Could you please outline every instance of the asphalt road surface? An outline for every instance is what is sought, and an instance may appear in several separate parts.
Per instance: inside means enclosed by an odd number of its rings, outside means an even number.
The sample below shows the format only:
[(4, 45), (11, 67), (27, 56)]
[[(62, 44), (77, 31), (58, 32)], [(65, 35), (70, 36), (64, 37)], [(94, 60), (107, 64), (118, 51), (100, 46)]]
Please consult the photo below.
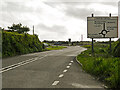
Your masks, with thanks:
[(103, 84), (100, 82), (94, 79), (94, 77), (90, 75), (83, 71), (79, 64), (76, 62), (75, 57), (80, 53), (86, 49), (78, 46), (72, 46), (61, 50), (55, 50), (42, 52), (34, 53), (23, 55), (13, 57), (9, 58), (3, 59), (2, 66), (3, 68), (1, 74), (2, 72), (2, 87), (5, 88), (102, 88)]

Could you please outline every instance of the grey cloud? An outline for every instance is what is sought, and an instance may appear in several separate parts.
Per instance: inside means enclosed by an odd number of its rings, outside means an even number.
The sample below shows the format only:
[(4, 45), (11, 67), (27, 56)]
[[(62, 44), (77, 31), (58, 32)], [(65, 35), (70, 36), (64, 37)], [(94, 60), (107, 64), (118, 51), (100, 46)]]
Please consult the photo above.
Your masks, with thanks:
[(118, 7), (118, 2), (103, 2), (100, 4), (106, 5), (110, 5), (116, 7)]
[(5, 1), (6, 5), (2, 6), (2, 12), (29, 12), (31, 10), (27, 8), (21, 3), (11, 2), (6, 2)]
[[(87, 5), (85, 6), (92, 4), (97, 4), (97, 2), (93, 3), (89, 2), (82, 2), (84, 3), (79, 3), (75, 4), (77, 3), (73, 3), (69, 4), (71, 3), (66, 4), (67, 9), (65, 10), (66, 14), (76, 18), (79, 18), (85, 20), (87, 16), (91, 16), (92, 13), (96, 14), (94, 15), (99, 15), (106, 14), (106, 12), (103, 13), (102, 11), (96, 11), (93, 9), (81, 8), (77, 8), (74, 6), (79, 5), (79, 6), (82, 5)], [(116, 7), (118, 6), (117, 3), (117, 2), (101, 2), (100, 4), (105, 5), (109, 6), (107, 5)], [(108, 14), (108, 13), (107, 12), (107, 14)]]
[[(42, 40), (62, 40), (63, 39), (64, 40), (67, 34), (67, 31), (65, 27), (63, 26), (55, 25), (51, 27), (49, 27), (43, 24), (40, 24), (35, 27), (35, 28), (39, 30), (35, 30), (37, 31), (35, 32), (40, 34), (39, 38)], [(42, 33), (41, 34), (41, 32), (42, 32)]]
[[(65, 6), (66, 7), (63, 11), (65, 12), (67, 16), (69, 16), (80, 19), (85, 20), (86, 20), (86, 19), (89, 15), (90, 17), (93, 12), (96, 16), (97, 15), (106, 14), (106, 12), (104, 13), (100, 11), (95, 11), (94, 9), (80, 8), (76, 8), (76, 6), (85, 5), (86, 6), (92, 4), (93, 4), (93, 2), (46, 2), (46, 4), (50, 6), (55, 8), (57, 5), (61, 5), (61, 4)], [(99, 2), (100, 4), (105, 5), (107, 5), (117, 7), (117, 5), (118, 7), (117, 2)], [(98, 3), (98, 2), (94, 2), (94, 3)]]
[(75, 18), (82, 19), (83, 20), (87, 20), (85, 19), (93, 13), (96, 15), (101, 15), (101, 12), (97, 11), (95, 11), (92, 9), (88, 9), (84, 8), (80, 9), (76, 8), (72, 7), (74, 8), (70, 7), (72, 8), (67, 8), (69, 9), (65, 10), (66, 14)]
[(118, 6), (118, 2), (96, 2), (98, 1), (94, 2), (86, 2), (82, 1), (84, 2), (46, 2), (44, 3), (53, 7), (58, 5), (63, 4), (67, 6), (72, 6), (73, 7), (75, 5), (89, 5), (95, 3), (99, 3), (105, 5), (110, 5), (116, 7)]
[(6, 4), (2, 6), (2, 12), (10, 12), (8, 13), (14, 12), (23, 13), (27, 13), (27, 12), (29, 13), (32, 12), (30, 13), (38, 11), (40, 12), (42, 10), (38, 8), (39, 9), (35, 9), (31, 7), (27, 7), (24, 2), (8, 2), (10, 1), (4, 3)]
[(37, 28), (41, 28), (40, 29), (45, 31), (46, 32), (50, 32), (57, 33), (59, 35), (66, 35), (67, 33), (67, 29), (63, 26), (55, 25), (51, 27), (49, 27), (43, 24), (39, 24), (38, 26), (37, 24)]

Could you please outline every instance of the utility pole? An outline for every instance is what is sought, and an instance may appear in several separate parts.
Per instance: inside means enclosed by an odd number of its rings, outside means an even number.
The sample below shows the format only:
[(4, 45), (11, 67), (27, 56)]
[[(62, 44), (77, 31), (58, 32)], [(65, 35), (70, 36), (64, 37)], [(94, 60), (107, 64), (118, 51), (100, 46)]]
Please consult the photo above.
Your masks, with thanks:
[(83, 41), (83, 34), (81, 34), (81, 41)]
[(81, 45), (83, 45), (83, 34), (81, 34)]
[(33, 36), (34, 34), (34, 24), (33, 26)]

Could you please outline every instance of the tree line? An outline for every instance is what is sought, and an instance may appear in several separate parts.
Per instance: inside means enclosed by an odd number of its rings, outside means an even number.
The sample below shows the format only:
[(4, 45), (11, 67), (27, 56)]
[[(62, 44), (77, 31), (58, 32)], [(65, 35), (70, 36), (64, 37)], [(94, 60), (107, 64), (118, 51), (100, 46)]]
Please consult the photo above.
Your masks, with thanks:
[[(26, 33), (31, 30), (30, 29), (30, 28), (26, 26), (24, 26), (20, 23), (18, 24), (14, 24), (13, 22), (12, 26), (8, 26), (8, 30), (6, 31), (11, 32), (18, 32), (19, 34)], [(4, 30), (3, 28), (2, 30)]]

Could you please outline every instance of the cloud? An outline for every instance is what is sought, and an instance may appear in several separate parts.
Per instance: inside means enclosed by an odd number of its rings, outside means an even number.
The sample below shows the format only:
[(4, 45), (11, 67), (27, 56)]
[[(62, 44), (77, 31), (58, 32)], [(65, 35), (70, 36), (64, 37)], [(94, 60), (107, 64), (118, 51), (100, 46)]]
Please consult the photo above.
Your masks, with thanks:
[(39, 28), (45, 32), (53, 32), (58, 34), (59, 35), (66, 35), (67, 33), (67, 29), (63, 26), (53, 25), (55, 26), (50, 27), (43, 24), (40, 24), (35, 27)]
[(24, 5), (23, 2), (11, 2), (7, 1), (9, 2), (4, 2), (4, 4), (2, 6), (2, 12), (6, 12), (9, 13), (13, 12), (20, 13), (29, 13), (35, 11), (35, 9), (30, 7), (26, 7), (25, 3)]
[[(41, 23), (35, 26), (35, 33), (39, 35), (40, 40), (62, 40), (66, 38), (67, 38), (68, 29), (67, 31), (66, 27), (57, 25), (51, 26), (51, 27)], [(31, 32), (32, 34), (32, 31)]]
[(95, 12), (95, 14), (99, 14), (100, 16), (101, 12), (99, 11), (94, 12), (96, 11), (92, 9), (80, 8), (82, 9), (74, 8), (70, 7), (72, 8), (70, 8), (65, 11), (67, 15), (69, 15), (75, 18), (82, 19), (82, 20), (86, 20), (87, 17), (91, 15), (91, 14)]
[[(56, 0), (51, 2), (52, 1), (44, 0), (6, 0), (2, 0), (2, 7), (0, 5), (0, 9), (2, 8), (2, 14), (0, 11), (0, 24), (3, 28), (7, 28), (7, 26), (11, 26), (14, 23), (22, 23), (23, 25), (27, 25), (31, 30), (29, 33), (33, 34), (32, 33), (32, 27), (34, 24), (35, 28), (35, 33), (37, 33), (40, 37), (41, 40), (48, 39), (63, 40), (67, 40), (68, 38), (72, 38), (72, 40), (79, 40), (80, 35), (83, 34), (85, 35), (83, 36), (87, 36), (87, 17), (92, 15), (90, 14), (94, 13), (96, 17), (96, 15), (107, 15), (110, 13), (112, 13), (112, 15), (117, 15), (117, 3), (101, 2), (97, 3), (91, 2), (85, 2), (82, 0), (84, 2), (75, 1), (71, 0), (71, 1), (62, 0), (61, 2), (58, 0), (58, 3)], [(85, 37), (84, 38), (85, 40), (89, 40)], [(98, 0), (100, 1), (102, 0)]]
[(46, 2), (46, 4), (50, 6), (58, 9), (64, 12), (67, 16), (71, 16), (71, 17), (79, 19), (86, 20), (86, 19), (89, 15), (90, 17), (93, 12), (95, 15), (100, 15), (98, 16), (105, 15), (103, 16), (108, 15), (110, 14), (108, 13), (112, 13), (112, 15), (117, 15), (117, 2), (99, 2), (101, 3), (93, 2), (95, 3), (89, 2), (71, 2), (73, 3), (69, 2), (59, 2), (61, 3), (55, 2)]
[(86, 3), (82, 4), (84, 3), (80, 4), (82, 3), (78, 4), (74, 7), (71, 6), (74, 4), (71, 4), (67, 5), (67, 9), (65, 10), (66, 14), (71, 16), (75, 18), (86, 20), (86, 19), (89, 15), (90, 17), (93, 12), (95, 15), (99, 15), (99, 16), (103, 15), (107, 15), (108, 14), (109, 16), (109, 13), (115, 14), (116, 16), (117, 12), (117, 7), (111, 6), (112, 5), (107, 5), (96, 3)]

